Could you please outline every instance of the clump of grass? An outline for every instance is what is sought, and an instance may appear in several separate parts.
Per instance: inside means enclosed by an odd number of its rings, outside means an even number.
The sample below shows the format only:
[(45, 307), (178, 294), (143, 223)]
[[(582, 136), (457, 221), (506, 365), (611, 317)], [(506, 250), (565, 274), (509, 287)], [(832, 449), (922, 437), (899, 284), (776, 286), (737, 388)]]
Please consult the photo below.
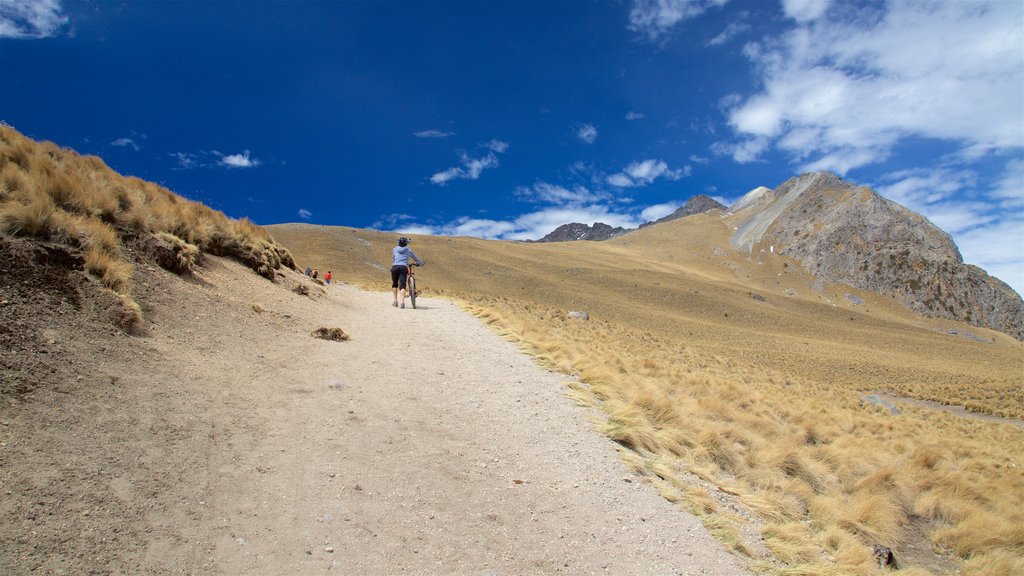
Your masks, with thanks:
[(87, 250), (84, 256), (84, 263), (86, 271), (100, 279), (104, 286), (119, 294), (126, 295), (132, 290), (132, 266), (128, 262), (117, 260), (104, 251), (96, 248), (92, 248)]
[(349, 341), (351, 337), (340, 328), (331, 328), (321, 327), (312, 332), (312, 336), (316, 338), (333, 341)]
[(11, 199), (0, 205), (0, 232), (10, 235), (18, 235), (38, 237), (47, 237), (51, 230), (51, 226), (57, 210), (56, 206), (49, 196), (41, 195), (21, 200)]
[(187, 242), (170, 233), (164, 232), (159, 232), (153, 235), (156, 241), (148, 246), (150, 252), (161, 267), (179, 274), (189, 274), (195, 266), (201, 262), (201, 252), (198, 246)]

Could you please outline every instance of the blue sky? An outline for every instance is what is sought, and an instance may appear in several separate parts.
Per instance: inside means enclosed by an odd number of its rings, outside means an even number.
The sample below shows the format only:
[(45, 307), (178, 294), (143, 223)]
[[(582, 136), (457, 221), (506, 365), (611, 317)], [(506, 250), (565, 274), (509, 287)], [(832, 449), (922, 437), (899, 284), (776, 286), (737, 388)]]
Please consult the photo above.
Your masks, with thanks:
[(0, 0), (0, 119), (27, 135), (100, 156), (117, 171), (151, 180), (227, 213), (263, 224), (297, 222), (509, 239), (537, 238), (564, 222), (599, 222), (630, 227), (663, 216), (702, 192), (727, 203), (758, 186), (774, 187), (805, 171), (830, 170), (919, 212), (953, 235), (964, 257), (1024, 292), (1024, 3), (1017, 1), (830, 2), (825, 0), (644, 0), (613, 2), (81, 2)]

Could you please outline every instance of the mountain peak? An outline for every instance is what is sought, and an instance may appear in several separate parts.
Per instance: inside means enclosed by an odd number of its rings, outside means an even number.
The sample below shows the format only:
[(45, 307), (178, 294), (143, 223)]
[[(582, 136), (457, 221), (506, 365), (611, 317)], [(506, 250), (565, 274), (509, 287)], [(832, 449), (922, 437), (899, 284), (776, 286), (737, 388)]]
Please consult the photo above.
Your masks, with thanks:
[(1009, 286), (974, 266), (966, 265), (951, 237), (922, 216), (863, 187), (826, 172), (817, 172), (791, 178), (773, 191), (759, 188), (746, 195), (730, 208), (733, 247), (748, 251), (765, 250), (795, 258), (812, 274), (829, 281), (836, 281), (889, 296), (922, 314), (959, 320), (1009, 333), (1019, 339), (1024, 338), (1024, 302)]
[(692, 215), (706, 212), (717, 209), (724, 210), (725, 206), (707, 195), (699, 194), (692, 197), (681, 207), (672, 213), (657, 220), (645, 223), (640, 226), (641, 228), (678, 219)]

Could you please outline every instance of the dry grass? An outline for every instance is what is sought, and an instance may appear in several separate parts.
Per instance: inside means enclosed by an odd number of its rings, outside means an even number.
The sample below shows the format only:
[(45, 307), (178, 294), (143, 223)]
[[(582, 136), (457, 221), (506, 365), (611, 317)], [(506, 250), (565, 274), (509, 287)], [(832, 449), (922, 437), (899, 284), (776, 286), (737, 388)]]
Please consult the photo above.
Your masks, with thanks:
[(180, 273), (190, 270), (206, 252), (238, 259), (263, 276), (272, 279), (281, 266), (295, 267), (290, 253), (274, 241), (266, 231), (246, 219), (234, 220), (201, 204), (187, 200), (158, 185), (115, 173), (99, 158), (81, 155), (48, 142), (34, 142), (8, 126), (0, 124), (0, 234), (32, 237), (64, 244), (83, 251), (86, 271), (123, 298), (130, 315), (142, 313), (131, 297), (133, 265), (126, 243), (142, 249), (156, 245), (149, 239), (158, 239), (173, 247), (175, 260), (161, 260), (161, 265)]
[[(418, 280), (433, 293), (452, 297), (545, 366), (578, 377), (566, 390), (575, 403), (602, 411), (594, 426), (623, 445), (626, 460), (667, 498), (700, 515), (724, 542), (737, 540), (737, 520), (723, 513), (707, 489), (688, 480), (692, 475), (714, 492), (730, 495), (759, 522), (769, 548), (786, 565), (771, 570), (787, 574), (878, 574), (871, 545), (891, 546), (905, 574), (945, 573), (960, 568), (964, 574), (1019, 574), (1024, 539), (1024, 432), (1010, 425), (963, 418), (924, 407), (904, 406), (900, 417), (860, 404), (860, 395), (874, 390), (955, 404), (973, 402), (982, 413), (1024, 417), (1024, 345), (1002, 334), (917, 316), (888, 299), (839, 285), (814, 290), (814, 280), (784, 258), (733, 252), (728, 243), (729, 230), (711, 214), (644, 229), (610, 242), (537, 245), (458, 238), (415, 237), (417, 253), (428, 261)], [(344, 272), (344, 280), (382, 290), (393, 236), (365, 230), (287, 225), (270, 230), (302, 258)], [(987, 344), (938, 332), (949, 326), (994, 339)], [(568, 310), (588, 310), (590, 322), (567, 318)], [(856, 292), (867, 304), (855, 307), (843, 295)], [(908, 545), (924, 550), (922, 563), (916, 565)], [(677, 247), (677, 260), (662, 261), (666, 247)]]

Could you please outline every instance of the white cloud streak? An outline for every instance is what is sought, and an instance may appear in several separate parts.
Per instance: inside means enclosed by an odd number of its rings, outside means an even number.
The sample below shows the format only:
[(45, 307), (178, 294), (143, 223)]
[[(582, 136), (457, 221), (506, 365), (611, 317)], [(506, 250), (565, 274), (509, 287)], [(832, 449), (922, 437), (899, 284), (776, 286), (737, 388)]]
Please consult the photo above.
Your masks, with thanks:
[(783, 10), (787, 17), (791, 18), (799, 22), (809, 22), (817, 19), (824, 15), (831, 3), (831, 0), (782, 0)]
[(39, 39), (55, 36), (68, 21), (68, 17), (63, 14), (61, 2), (57, 0), (0, 0), (0, 38), (23, 39)]
[(119, 147), (131, 148), (135, 150), (135, 151), (139, 151), (140, 149), (139, 145), (130, 138), (124, 137), (123, 138), (119, 138), (111, 142), (111, 145)]
[(707, 45), (712, 46), (719, 46), (727, 43), (734, 38), (751, 30), (750, 25), (738, 22), (732, 22), (722, 32), (707, 42)]
[(464, 180), (477, 180), (484, 170), (497, 167), (499, 163), (497, 158), (493, 152), (481, 157), (471, 157), (464, 152), (460, 152), (459, 156), (462, 165), (450, 168), (441, 172), (436, 173), (429, 178), (432, 183), (442, 186), (453, 180), (463, 179)]
[(871, 20), (841, 11), (838, 15), (822, 2), (786, 2), (787, 14), (803, 23), (777, 40), (748, 45), (744, 51), (758, 71), (764, 90), (742, 100), (729, 110), (729, 121), (741, 138), (719, 150), (730, 151), (737, 162), (752, 162), (773, 145), (785, 152), (805, 170), (826, 169), (842, 173), (887, 159), (895, 145), (906, 138), (919, 137), (958, 142), (966, 153), (977, 157), (988, 151), (1024, 147), (1024, 58), (1020, 49), (1024, 42), (1024, 5), (1019, 2), (900, 2), (887, 3), (883, 12)]
[(645, 118), (645, 114), (639, 112), (633, 111), (629, 111), (625, 116), (625, 120), (632, 121), (639, 120)]
[(414, 132), (413, 135), (418, 138), (446, 138), (456, 135), (452, 132), (448, 132), (437, 130), (425, 130), (423, 131)]
[(297, 213), (300, 218), (303, 219), (307, 220), (311, 219), (313, 215), (311, 211), (308, 210), (303, 208), (304, 209), (299, 209)]
[(426, 225), (412, 224), (399, 227), (394, 232), (452, 236), (470, 236), (487, 239), (522, 240), (537, 239), (549, 233), (557, 227), (570, 222), (582, 222), (587, 223), (602, 222), (610, 225), (634, 228), (643, 222), (636, 216), (614, 212), (604, 205), (585, 205), (566, 207), (551, 207), (527, 213), (510, 220), (501, 220), (461, 217), (447, 223), (435, 225)]
[(578, 129), (577, 134), (578, 138), (588, 144), (592, 144), (597, 139), (598, 133), (597, 128), (590, 124), (585, 124)]
[[(177, 169), (217, 168), (240, 169), (254, 168), (260, 165), (261, 161), (252, 157), (249, 149), (237, 154), (224, 154), (217, 151), (202, 151), (195, 153), (177, 152), (169, 154), (177, 161)], [(127, 139), (120, 139), (112, 144), (117, 145), (130, 145), (126, 142), (120, 142)]]
[(661, 42), (673, 28), (682, 21), (698, 16), (712, 7), (724, 5), (729, 0), (636, 0), (630, 11), (628, 29), (638, 33), (650, 42)]
[(509, 147), (508, 143), (497, 139), (493, 139), (488, 142), (480, 146), (487, 148), (497, 153), (505, 153)]
[(256, 159), (250, 157), (250, 150), (246, 150), (239, 154), (221, 155), (218, 164), (222, 166), (235, 169), (236, 168), (253, 168), (259, 165), (261, 163)]
[(606, 183), (619, 188), (630, 187), (640, 187), (648, 185), (658, 178), (664, 178), (668, 180), (678, 180), (689, 173), (686, 169), (670, 169), (664, 160), (649, 159), (638, 162), (632, 162), (621, 171), (606, 178)]
[(537, 182), (531, 187), (518, 187), (515, 192), (516, 196), (527, 201), (561, 205), (578, 206), (606, 201), (612, 199), (611, 194), (591, 190), (583, 186), (577, 186), (572, 189), (544, 182)]

